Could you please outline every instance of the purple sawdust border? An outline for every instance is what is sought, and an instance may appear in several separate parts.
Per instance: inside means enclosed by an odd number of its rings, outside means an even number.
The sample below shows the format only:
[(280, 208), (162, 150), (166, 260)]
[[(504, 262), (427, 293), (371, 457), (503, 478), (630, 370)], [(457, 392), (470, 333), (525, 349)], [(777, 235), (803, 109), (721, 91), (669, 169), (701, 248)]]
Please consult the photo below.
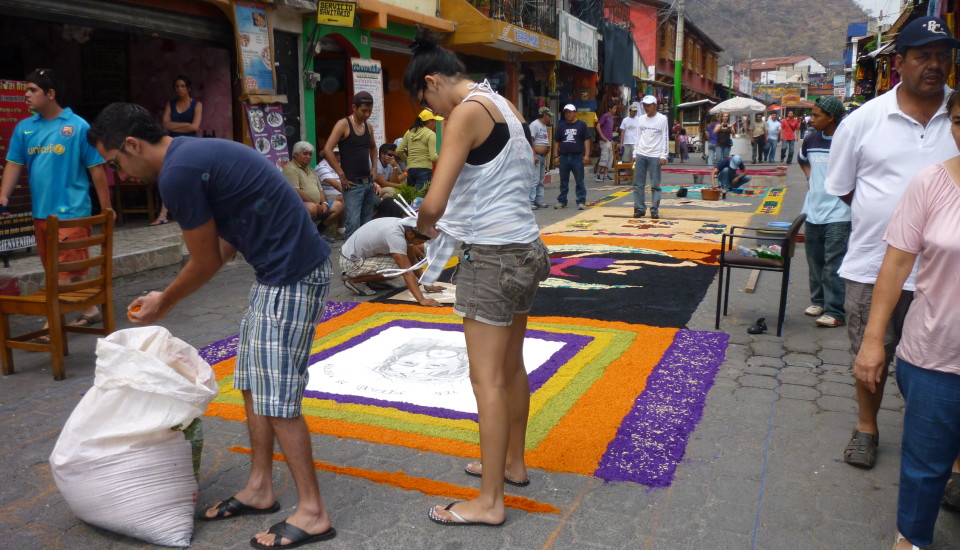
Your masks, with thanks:
[[(212, 365), (236, 355), (237, 346), (239, 339), (239, 335), (234, 335), (224, 339), (210, 344), (198, 350), (202, 358)], [(328, 301), (325, 306), (320, 322), (322, 323), (350, 311), (359, 305), (359, 302), (342, 302)]]
[[(552, 377), (556, 374), (557, 370), (576, 355), (594, 339), (588, 336), (533, 330), (527, 329), (527, 337), (563, 343), (563, 347), (550, 356), (543, 364), (529, 374), (531, 393), (535, 392)], [(439, 418), (477, 420), (476, 414), (435, 407), (416, 405), (401, 401), (385, 400), (309, 390), (304, 392), (304, 397), (331, 400), (342, 404), (346, 403), (391, 408), (415, 414), (421, 414)], [(365, 331), (361, 334), (342, 343), (314, 354), (310, 359), (311, 365), (324, 360), (344, 350), (354, 346), (360, 341), (367, 340), (392, 327), (417, 328), (462, 332), (462, 325), (458, 323), (441, 323), (401, 320), (394, 320)]]
[(681, 330), (677, 332), (673, 342), (647, 380), (646, 387), (623, 420), (614, 438), (610, 443), (594, 475), (608, 481), (630, 481), (653, 487), (665, 487), (671, 485), (677, 465), (682, 458), (689, 438), (702, 417), (708, 391), (713, 385), (716, 373), (724, 361), (729, 335), (717, 332)]

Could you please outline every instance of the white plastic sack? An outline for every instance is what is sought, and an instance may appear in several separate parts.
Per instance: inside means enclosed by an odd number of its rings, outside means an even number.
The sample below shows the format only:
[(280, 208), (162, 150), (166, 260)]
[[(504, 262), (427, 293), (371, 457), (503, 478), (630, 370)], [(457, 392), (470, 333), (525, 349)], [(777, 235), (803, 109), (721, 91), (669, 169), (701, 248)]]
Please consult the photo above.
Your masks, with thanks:
[(189, 547), (193, 532), (193, 515), (199, 487), (193, 473), (191, 445), (175, 427), (186, 428), (192, 420), (201, 416), (218, 391), (213, 370), (191, 345), (173, 336), (165, 328), (152, 326), (118, 331), (98, 341), (96, 374), (93, 387), (83, 397), (66, 423), (50, 458), (53, 475), (58, 488), (73, 511), (80, 519), (97, 526), (156, 544), (180, 547)]

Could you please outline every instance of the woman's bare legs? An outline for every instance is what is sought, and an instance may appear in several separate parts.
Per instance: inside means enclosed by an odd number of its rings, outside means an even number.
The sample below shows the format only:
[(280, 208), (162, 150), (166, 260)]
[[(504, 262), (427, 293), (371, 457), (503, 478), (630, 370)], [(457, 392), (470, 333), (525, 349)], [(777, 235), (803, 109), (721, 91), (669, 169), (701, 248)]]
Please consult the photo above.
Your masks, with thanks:
[[(464, 319), (464, 329), (470, 366), (470, 376), (478, 407), (481, 455), (483, 466), (480, 494), (476, 499), (457, 504), (454, 510), (466, 520), (499, 523), (506, 517), (503, 500), (505, 470), (509, 464), (510, 479), (523, 480), (527, 479), (523, 456), (529, 404), (529, 385), (522, 357), (523, 340), (526, 332), (527, 315), (515, 315), (511, 327), (492, 326), (475, 320)], [(439, 506), (434, 509), (434, 515), (444, 520), (457, 521), (452, 515)]]

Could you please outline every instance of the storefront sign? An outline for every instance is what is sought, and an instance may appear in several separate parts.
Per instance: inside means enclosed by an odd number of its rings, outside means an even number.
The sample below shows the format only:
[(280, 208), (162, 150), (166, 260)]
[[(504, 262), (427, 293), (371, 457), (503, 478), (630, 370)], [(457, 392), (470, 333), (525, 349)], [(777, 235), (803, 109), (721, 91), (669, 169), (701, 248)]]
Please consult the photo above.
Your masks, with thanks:
[(598, 68), (598, 50), (597, 29), (585, 23), (579, 19), (565, 12), (561, 12), (559, 21), (560, 41), (560, 60), (585, 69), (596, 72)]
[(354, 94), (363, 91), (369, 92), (373, 98), (373, 110), (368, 122), (373, 129), (375, 140), (378, 145), (386, 143), (383, 97), (383, 79), (381, 63), (377, 60), (355, 58), (351, 58)]
[[(33, 225), (32, 207), (26, 170), (22, 170), (18, 187), (12, 192), (9, 203), (9, 215), (0, 216), (0, 252), (35, 246), (36, 242)], [(22, 120), (31, 116), (25, 102), (26, 82), (1, 80), (0, 85), (0, 163), (4, 165), (14, 127)]]
[(317, 23), (333, 26), (353, 27), (356, 8), (356, 3), (352, 2), (347, 2), (324, 0), (318, 0)]
[(548, 37), (507, 23), (497, 22), (501, 27), (498, 33), (498, 40), (519, 45), (534, 51), (545, 53), (552, 56), (557, 56), (561, 45), (558, 41)]
[(833, 80), (824, 80), (812, 82), (808, 85), (808, 97), (829, 96), (834, 94)]
[(290, 159), (287, 139), (284, 133), (284, 122), (281, 103), (259, 104), (251, 104), (245, 101), (244, 108), (246, 113), (251, 140), (255, 149), (281, 170)]
[(264, 8), (256, 5), (237, 2), (235, 8), (238, 37), (238, 48), (241, 54), (245, 91), (264, 90), (271, 90), (275, 89), (274, 80), (273, 65), (268, 14)]
[(803, 86), (776, 84), (769, 84), (767, 85), (758, 85), (754, 87), (754, 93), (768, 98), (769, 102), (787, 103), (784, 96), (793, 96), (802, 97), (806, 94)]
[(833, 82), (834, 96), (838, 97), (842, 99), (846, 96), (847, 89), (846, 80), (844, 76), (834, 76)]

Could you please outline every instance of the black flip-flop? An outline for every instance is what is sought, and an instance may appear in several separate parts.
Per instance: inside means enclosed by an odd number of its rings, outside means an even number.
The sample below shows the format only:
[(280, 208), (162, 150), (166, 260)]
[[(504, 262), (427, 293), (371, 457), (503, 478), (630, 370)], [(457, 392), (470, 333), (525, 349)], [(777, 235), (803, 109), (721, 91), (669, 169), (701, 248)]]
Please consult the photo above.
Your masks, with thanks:
[(455, 501), (444, 507), (444, 510), (448, 512), (456, 518), (456, 521), (447, 520), (435, 515), (434, 508), (433, 506), (428, 513), (429, 520), (439, 524), (451, 526), (482, 526), (499, 527), (505, 524), (505, 520), (498, 523), (493, 523), (478, 521), (470, 521), (466, 520), (457, 513), (452, 510), (452, 506), (463, 501)]
[(263, 509), (252, 507), (240, 501), (234, 497), (230, 497), (216, 506), (217, 514), (211, 518), (204, 514), (209, 508), (196, 515), (196, 520), (207, 521), (216, 521), (230, 519), (245, 515), (263, 515), (272, 514), (278, 512), (281, 508), (279, 502), (275, 501), (272, 506)]
[[(518, 481), (510, 479), (505, 477), (504, 480), (507, 484), (518, 487), (525, 487), (530, 485), (530, 480)], [(482, 478), (482, 473), (477, 472), (469, 469), (469, 464), (464, 467), (464, 472), (468, 475), (475, 477)]]
[[(331, 539), (337, 536), (336, 530), (332, 527), (321, 533), (312, 535), (295, 526), (290, 524), (285, 521), (282, 521), (270, 527), (267, 533), (276, 535), (272, 545), (263, 544), (257, 541), (256, 538), (251, 538), (250, 543), (252, 547), (260, 549), (283, 548), (294, 548)], [(291, 542), (288, 544), (281, 544), (281, 538), (285, 538)]]

